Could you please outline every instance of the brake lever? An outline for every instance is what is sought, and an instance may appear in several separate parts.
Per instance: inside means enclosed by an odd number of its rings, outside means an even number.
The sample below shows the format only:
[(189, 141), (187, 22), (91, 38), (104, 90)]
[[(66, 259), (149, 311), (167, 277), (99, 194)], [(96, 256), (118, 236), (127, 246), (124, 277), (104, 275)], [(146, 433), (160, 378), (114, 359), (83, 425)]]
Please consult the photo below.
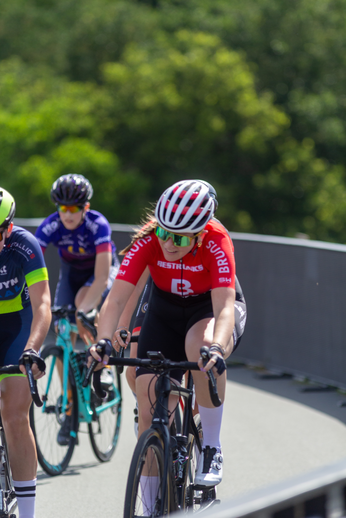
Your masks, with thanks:
[[(217, 383), (214, 375), (211, 369), (205, 373), (208, 375), (209, 379), (208, 381), (210, 397), (212, 402), (215, 407), (219, 407), (222, 403), (219, 397), (217, 389)], [(200, 349), (200, 353), (203, 360), (203, 365), (207, 364), (211, 357), (211, 355), (208, 346), (204, 346)]]
[[(93, 358), (91, 364), (87, 370), (83, 381), (82, 384), (83, 387), (86, 387), (90, 382), (91, 377), (94, 371), (94, 370), (99, 363), (96, 359)], [(103, 356), (103, 348), (98, 343), (96, 347), (96, 352), (101, 356)]]
[(30, 355), (23, 355), (23, 360), (26, 371), (30, 389), (30, 392), (33, 400), (36, 406), (41, 407), (43, 406), (43, 403), (38, 393), (37, 387), (37, 383), (33, 375), (31, 366)]
[[(124, 356), (124, 352), (125, 348), (121, 346), (119, 352), (116, 352), (116, 357), (119, 358), (123, 358)], [(120, 335), (123, 341), (125, 341), (127, 337), (127, 333), (125, 330), (121, 330), (120, 333)], [(116, 368), (118, 373), (121, 374), (123, 371), (124, 367), (119, 365)]]

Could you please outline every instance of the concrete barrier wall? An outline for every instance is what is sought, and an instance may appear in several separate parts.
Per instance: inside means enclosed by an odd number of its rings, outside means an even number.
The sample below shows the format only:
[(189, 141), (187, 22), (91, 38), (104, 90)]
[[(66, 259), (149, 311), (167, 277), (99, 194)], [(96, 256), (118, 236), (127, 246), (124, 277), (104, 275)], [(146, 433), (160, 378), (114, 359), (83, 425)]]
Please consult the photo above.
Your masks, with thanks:
[(327, 466), (308, 474), (302, 475), (291, 480), (282, 482), (253, 492), (229, 501), (224, 502), (203, 512), (203, 518), (296, 518), (300, 517), (309, 518), (340, 518), (345, 517), (346, 511), (345, 499), (346, 491), (346, 458), (337, 463)]
[[(301, 375), (320, 382), (346, 388), (346, 246), (313, 241), (246, 234), (230, 233), (234, 243), (237, 271), (246, 298), (248, 310), (248, 319), (243, 339), (237, 351), (231, 358), (235, 361), (242, 361), (261, 364), (269, 368), (296, 375)], [(55, 247), (48, 247), (46, 254), (46, 260), (50, 275), (51, 290), (53, 294), (58, 279), (59, 261)], [(112, 225), (113, 239), (119, 251), (127, 245), (134, 227), (127, 225)], [(34, 232), (41, 220), (18, 220), (14, 222)]]

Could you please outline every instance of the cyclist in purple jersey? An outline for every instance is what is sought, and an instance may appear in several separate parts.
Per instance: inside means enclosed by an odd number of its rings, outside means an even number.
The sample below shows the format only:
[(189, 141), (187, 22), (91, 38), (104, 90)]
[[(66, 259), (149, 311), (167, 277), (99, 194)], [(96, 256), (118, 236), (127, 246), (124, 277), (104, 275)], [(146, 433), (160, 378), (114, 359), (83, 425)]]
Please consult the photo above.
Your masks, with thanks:
[[(46, 218), (38, 228), (35, 235), (44, 252), (50, 243), (57, 247), (61, 262), (59, 278), (54, 301), (54, 305), (65, 305), (70, 304), (76, 306), (76, 312), (81, 311), (86, 313), (95, 308), (99, 308), (109, 291), (116, 275), (119, 267), (115, 246), (111, 239), (111, 228), (106, 218), (100, 213), (94, 210), (90, 210), (90, 200), (93, 194), (93, 190), (89, 181), (82, 175), (69, 174), (62, 176), (55, 181), (51, 190), (51, 199), (56, 205), (57, 211)], [(79, 335), (87, 345), (93, 339), (89, 331), (84, 328), (78, 319), (71, 318), (72, 322), (76, 321)], [(75, 343), (77, 334), (74, 333), (71, 340)]]
[[(35, 378), (39, 378), (44, 375), (45, 365), (38, 353), (48, 332), (51, 319), (48, 276), (41, 249), (36, 239), (28, 230), (12, 225), (15, 211), (15, 202), (10, 193), (0, 187), (0, 357), (0, 366), (22, 363), (22, 354), (24, 350), (28, 351), (33, 362), (32, 370)], [(34, 518), (35, 512), (37, 459), (34, 439), (29, 422), (29, 411), (32, 401), (28, 383), (25, 377), (25, 367), (21, 365), (22, 374), (14, 375), (1, 375), (0, 380), (2, 418), (7, 440), (14, 487), (16, 492), (19, 514), (19, 518)]]

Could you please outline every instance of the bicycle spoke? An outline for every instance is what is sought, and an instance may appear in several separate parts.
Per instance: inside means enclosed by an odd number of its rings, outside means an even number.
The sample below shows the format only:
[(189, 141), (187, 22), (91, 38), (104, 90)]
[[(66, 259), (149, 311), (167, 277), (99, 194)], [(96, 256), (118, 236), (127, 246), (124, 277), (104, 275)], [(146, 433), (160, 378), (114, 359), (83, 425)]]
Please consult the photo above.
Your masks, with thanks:
[[(37, 449), (38, 459), (42, 469), (52, 476), (62, 473), (71, 459), (76, 440), (74, 436), (78, 428), (78, 410), (76, 389), (70, 382), (71, 388), (72, 399), (66, 415), (63, 411), (62, 404), (62, 385), (61, 380), (56, 363), (62, 359), (62, 352), (61, 348), (54, 345), (45, 347), (42, 352), (42, 357), (45, 359), (47, 367), (47, 376), (38, 380), (38, 387), (39, 393), (43, 394), (44, 404), (43, 408), (38, 408), (32, 405), (30, 413), (31, 425), (34, 433)], [(67, 437), (66, 444), (58, 444), (57, 438), (66, 417), (70, 421), (71, 425), (70, 435)]]

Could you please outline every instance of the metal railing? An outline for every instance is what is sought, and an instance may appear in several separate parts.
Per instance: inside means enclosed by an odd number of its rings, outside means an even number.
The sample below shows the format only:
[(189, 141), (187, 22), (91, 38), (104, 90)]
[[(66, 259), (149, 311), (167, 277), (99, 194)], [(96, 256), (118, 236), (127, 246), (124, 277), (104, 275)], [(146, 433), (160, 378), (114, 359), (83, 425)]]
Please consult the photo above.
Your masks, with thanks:
[(203, 518), (337, 518), (345, 517), (346, 511), (345, 502), (346, 488), (346, 458), (339, 462), (319, 469), (291, 480), (279, 483), (222, 503), (203, 513)]

